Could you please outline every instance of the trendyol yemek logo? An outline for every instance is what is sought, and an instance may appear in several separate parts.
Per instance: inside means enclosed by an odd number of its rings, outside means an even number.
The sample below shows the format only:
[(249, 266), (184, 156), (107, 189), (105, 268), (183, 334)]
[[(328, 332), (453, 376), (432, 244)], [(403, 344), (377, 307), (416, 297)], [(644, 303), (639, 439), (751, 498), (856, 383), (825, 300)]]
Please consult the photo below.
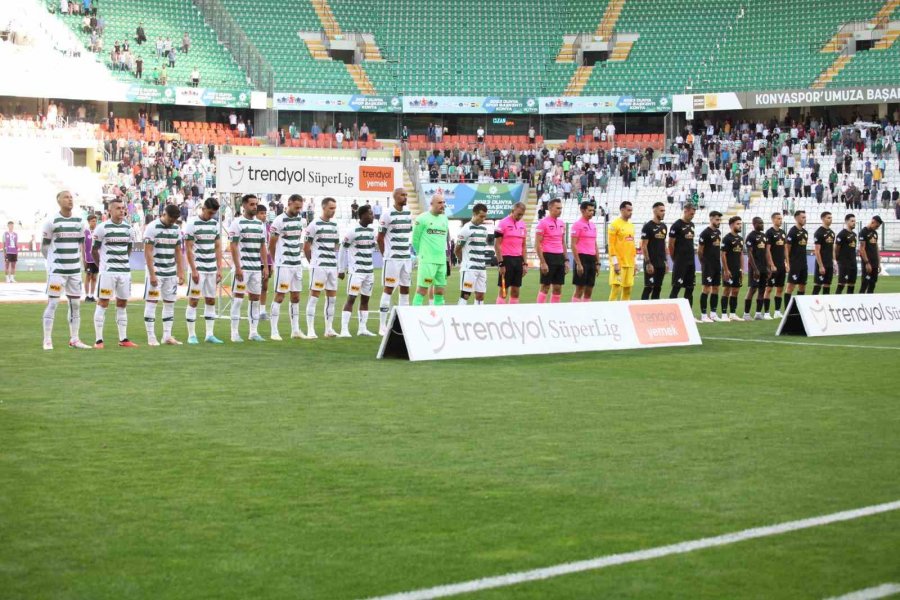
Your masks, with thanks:
[(237, 161), (236, 166), (230, 166), (229, 169), (230, 177), (232, 185), (235, 186), (239, 185), (242, 181), (244, 176), (245, 168), (243, 165), (242, 161)]

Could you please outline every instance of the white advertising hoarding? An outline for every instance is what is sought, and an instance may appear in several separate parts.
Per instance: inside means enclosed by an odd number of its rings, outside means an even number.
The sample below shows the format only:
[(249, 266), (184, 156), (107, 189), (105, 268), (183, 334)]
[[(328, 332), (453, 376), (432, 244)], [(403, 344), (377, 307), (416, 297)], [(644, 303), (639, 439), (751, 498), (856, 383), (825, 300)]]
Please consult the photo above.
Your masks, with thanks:
[(702, 343), (688, 302), (683, 299), (647, 301), (463, 306), (399, 306), (392, 312), (389, 330), (382, 341), (377, 358), (407, 358), (414, 361), (635, 349), (660, 347), (698, 345)]
[(879, 333), (900, 332), (900, 294), (855, 294), (841, 295), (793, 296), (784, 318), (778, 328), (777, 335), (803, 335), (811, 337)]
[(254, 157), (228, 154), (218, 156), (217, 192), (245, 193), (294, 194), (321, 196), (387, 196), (403, 182), (400, 163), (376, 163), (356, 160), (326, 159), (299, 157)]

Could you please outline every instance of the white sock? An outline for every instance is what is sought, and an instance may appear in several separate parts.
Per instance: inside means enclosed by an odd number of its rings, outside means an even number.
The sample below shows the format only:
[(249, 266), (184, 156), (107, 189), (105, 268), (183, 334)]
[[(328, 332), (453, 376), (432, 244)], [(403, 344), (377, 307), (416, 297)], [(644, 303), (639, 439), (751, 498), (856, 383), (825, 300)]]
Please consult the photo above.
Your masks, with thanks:
[(475, 305), (482, 305), (484, 304), (484, 300), (477, 300), (476, 298), (475, 303)]
[(56, 309), (58, 305), (59, 300), (58, 298), (50, 297), (43, 313), (43, 324), (44, 340), (50, 340), (52, 336), (52, 332)]
[(306, 310), (307, 326), (308, 334), (312, 335), (315, 333), (315, 329), (314, 325), (315, 321), (315, 314), (316, 308), (319, 298), (311, 295), (308, 300)]
[(103, 340), (104, 332), (103, 333), (105, 321), (106, 309), (107, 308), (102, 306), (98, 303), (95, 308), (94, 316), (95, 334), (95, 340), (99, 341)]
[(79, 340), (80, 320), (80, 299), (76, 299), (70, 298), (68, 302), (68, 307), (69, 311), (68, 313), (70, 336), (71, 340)]
[(120, 341), (127, 339), (127, 309), (124, 307), (116, 307), (116, 322)]
[(462, 298), (460, 298), (457, 303), (457, 305), (459, 305), (463, 306), (468, 304), (468, 302), (466, 299)]
[(273, 301), (270, 308), (270, 326), (271, 334), (278, 334), (278, 320), (279, 322), (281, 304), (277, 302)]
[(174, 321), (175, 303), (163, 303), (162, 313), (163, 325), (163, 339), (165, 340), (171, 338)]
[(240, 310), (243, 302), (243, 298), (234, 297), (232, 302), (230, 314), (231, 320), (231, 334), (233, 338), (239, 336)]
[(291, 302), (289, 308), (291, 328), (292, 333), (300, 332), (299, 311), (299, 302)]
[(188, 336), (191, 337), (196, 337), (196, 324), (197, 308), (192, 306), (188, 305), (185, 312), (185, 317), (187, 326)]
[(391, 300), (391, 295), (383, 293), (381, 298), (380, 307), (380, 327), (383, 328), (387, 326), (387, 320), (390, 312)]
[(260, 300), (251, 300), (249, 304), (249, 333), (250, 337), (258, 335), (258, 324), (260, 316)]
[(144, 321), (148, 339), (148, 341), (156, 339), (155, 330), (155, 318), (157, 306), (157, 302), (146, 302), (144, 309)]
[(349, 332), (349, 325), (352, 315), (351, 311), (344, 310), (341, 314), (341, 333)]
[(215, 313), (215, 305), (204, 305), (204, 313), (205, 327), (206, 337), (210, 337), (214, 335), (214, 328), (216, 316)]
[(334, 318), (336, 301), (336, 297), (332, 296), (326, 296), (325, 314), (326, 324), (326, 331), (333, 331), (333, 322)]
[(400, 293), (399, 296), (399, 305), (402, 306), (409, 306), (410, 302), (410, 298), (408, 293), (404, 294)]
[(359, 329), (362, 330), (367, 329), (367, 325), (369, 310), (358, 310)]

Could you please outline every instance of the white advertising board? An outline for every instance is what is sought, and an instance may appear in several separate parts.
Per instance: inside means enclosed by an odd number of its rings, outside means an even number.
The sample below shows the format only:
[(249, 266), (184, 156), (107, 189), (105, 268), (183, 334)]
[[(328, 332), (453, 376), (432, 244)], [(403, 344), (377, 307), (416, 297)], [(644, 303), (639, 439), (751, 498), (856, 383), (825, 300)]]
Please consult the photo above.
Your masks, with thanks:
[(414, 361), (635, 349), (660, 347), (698, 345), (702, 343), (688, 303), (684, 298), (671, 300), (550, 304), (410, 306), (396, 307), (391, 314), (390, 325), (378, 353), (378, 358), (407, 358)]
[(782, 321), (777, 331), (777, 335), (799, 335), (812, 337), (877, 333), (900, 332), (900, 294), (850, 294), (842, 295), (793, 296)]

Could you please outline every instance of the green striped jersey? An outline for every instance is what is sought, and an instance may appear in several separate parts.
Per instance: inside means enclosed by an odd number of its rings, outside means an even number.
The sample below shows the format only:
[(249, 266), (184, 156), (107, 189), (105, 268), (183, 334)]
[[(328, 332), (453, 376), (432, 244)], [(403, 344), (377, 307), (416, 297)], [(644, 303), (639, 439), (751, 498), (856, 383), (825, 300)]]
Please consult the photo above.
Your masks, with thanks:
[(482, 225), (475, 225), (470, 222), (462, 227), (458, 235), (457, 243), (463, 246), (461, 270), (485, 270), (490, 261), (491, 253), (487, 240), (488, 233), (486, 227)]
[(385, 259), (401, 259), (405, 260), (411, 258), (410, 247), (410, 242), (412, 230), (412, 220), (410, 212), (405, 206), (403, 210), (397, 210), (392, 207), (381, 215), (379, 231), (385, 234)]
[(81, 217), (72, 216), (65, 217), (58, 213), (46, 221), (42, 228), (42, 237), (49, 250), (47, 256), (48, 270), (51, 274), (70, 275), (78, 275), (81, 271), (81, 258), (86, 226)]
[(285, 212), (274, 219), (269, 234), (278, 236), (274, 261), (275, 266), (297, 267), (301, 265), (302, 242), (304, 230), (307, 224), (305, 219), (299, 215), (292, 217)]
[(248, 219), (241, 216), (233, 218), (228, 230), (229, 239), (233, 242), (238, 242), (240, 257), (240, 265), (243, 270), (250, 271), (261, 271), (261, 248), (265, 244), (266, 236), (265, 223), (256, 219)]
[(131, 246), (134, 240), (134, 236), (131, 228), (126, 221), (117, 224), (111, 221), (106, 221), (96, 227), (93, 234), (93, 241), (94, 247), (100, 246), (99, 252), (100, 258), (99, 270), (101, 274), (108, 273), (130, 273), (129, 259)]
[(161, 220), (157, 219), (147, 226), (144, 236), (144, 243), (153, 246), (153, 264), (157, 277), (173, 277), (177, 276), (176, 261), (176, 252), (180, 252), (180, 232), (177, 224), (167, 225), (163, 224)]
[(337, 226), (334, 221), (325, 221), (321, 219), (315, 221), (307, 227), (306, 232), (307, 239), (312, 245), (312, 267), (317, 268), (337, 268), (337, 252), (339, 244), (339, 235)]
[(373, 229), (356, 224), (344, 237), (341, 263), (342, 267), (349, 265), (349, 270), (355, 273), (368, 274), (373, 272), (373, 254), (375, 246), (375, 233)]
[(215, 218), (205, 221), (198, 217), (189, 222), (184, 229), (185, 239), (193, 242), (194, 260), (198, 273), (216, 273), (218, 269), (216, 258), (216, 245), (219, 235), (219, 223)]

